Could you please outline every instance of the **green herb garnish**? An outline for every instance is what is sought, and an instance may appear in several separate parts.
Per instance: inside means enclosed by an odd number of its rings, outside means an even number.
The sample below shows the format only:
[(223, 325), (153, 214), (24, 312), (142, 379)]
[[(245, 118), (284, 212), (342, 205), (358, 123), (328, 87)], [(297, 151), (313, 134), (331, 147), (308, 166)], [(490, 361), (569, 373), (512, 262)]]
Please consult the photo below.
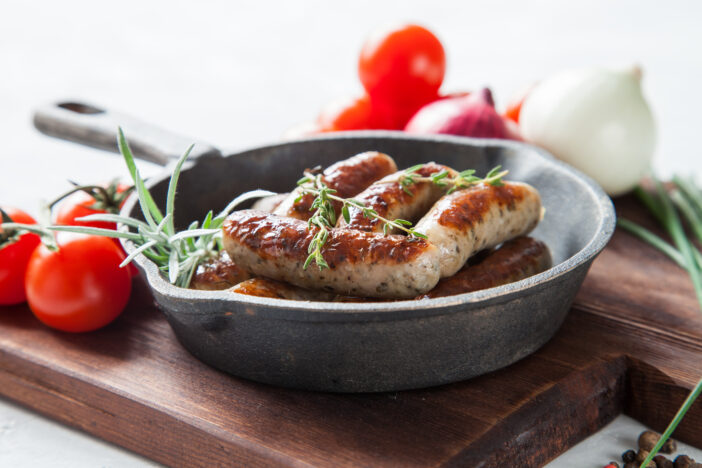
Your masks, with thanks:
[[(341, 213), (346, 222), (350, 222), (349, 207), (353, 207), (362, 211), (364, 217), (379, 220), (382, 224), (383, 233), (386, 235), (393, 229), (401, 230), (411, 237), (426, 239), (426, 235), (416, 231), (409, 220), (398, 219), (390, 220), (378, 214), (377, 211), (352, 198), (343, 198), (335, 195), (336, 191), (330, 188), (323, 182), (320, 174), (305, 173), (304, 177), (300, 179), (297, 183), (300, 188), (300, 195), (296, 201), (300, 200), (305, 194), (313, 194), (315, 198), (310, 209), (316, 211), (308, 221), (308, 229), (318, 229), (308, 247), (308, 256), (303, 266), (304, 270), (314, 261), (320, 270), (329, 268), (322, 254), (322, 249), (328, 239), (331, 230), (336, 224), (337, 218), (333, 203), (335, 201), (342, 204)], [(503, 185), (502, 178), (509, 171), (501, 171), (501, 165), (490, 170), (484, 179), (475, 176), (475, 170), (469, 170), (463, 171), (454, 176), (450, 176), (449, 172), (444, 170), (427, 177), (420, 176), (417, 172), (424, 167), (424, 163), (409, 168), (396, 180), (381, 182), (386, 183), (399, 182), (403, 190), (410, 195), (414, 195), (408, 187), (419, 182), (430, 182), (436, 185), (447, 189), (447, 193), (484, 183), (496, 186)]]
[[(654, 176), (653, 180), (656, 191), (654, 195), (639, 187), (634, 192), (639, 199), (665, 229), (673, 241), (673, 245), (641, 226), (628, 220), (620, 218), (616, 223), (622, 228), (658, 249), (687, 271), (692, 281), (701, 309), (702, 307), (702, 255), (691, 239), (687, 237), (680, 213), (698, 239), (702, 242), (702, 191), (691, 181), (676, 176), (673, 180), (675, 187), (670, 194)], [(693, 389), (646, 459), (639, 466), (643, 468), (649, 464), (672, 434), (689, 409), (702, 392), (702, 378)]]
[(165, 215), (160, 211), (137, 168), (133, 156), (121, 127), (118, 139), (119, 148), (131, 175), (145, 222), (117, 214), (95, 214), (78, 219), (84, 221), (102, 221), (120, 223), (127, 228), (116, 230), (78, 226), (47, 226), (48, 230), (72, 232), (127, 239), (134, 243), (136, 248), (124, 261), (121, 266), (131, 262), (138, 254), (142, 254), (155, 263), (172, 284), (182, 287), (188, 287), (199, 264), (217, 255), (221, 249), (221, 228), (228, 214), (243, 201), (275, 194), (273, 192), (258, 190), (247, 192), (237, 197), (221, 212), (216, 217), (211, 210), (202, 222), (195, 221), (184, 231), (176, 231), (174, 221), (174, 205), (178, 180), (184, 163), (192, 150), (192, 145), (175, 164), (168, 186)]
[(390, 220), (380, 215), (374, 210), (366, 206), (359, 201), (351, 198), (346, 199), (335, 195), (336, 190), (329, 188), (322, 180), (320, 175), (307, 174), (297, 182), (301, 189), (297, 201), (306, 194), (316, 195), (310, 208), (315, 210), (308, 222), (309, 229), (318, 228), (308, 247), (308, 256), (303, 266), (304, 270), (314, 261), (320, 269), (329, 268), (323, 257), (321, 250), (328, 239), (331, 230), (336, 224), (337, 219), (333, 201), (342, 203), (341, 213), (346, 221), (350, 221), (349, 207), (360, 209), (365, 217), (380, 220), (383, 224), (383, 232), (387, 235), (392, 227), (406, 232), (410, 237), (425, 238), (427, 237), (411, 228), (412, 222), (400, 219)]

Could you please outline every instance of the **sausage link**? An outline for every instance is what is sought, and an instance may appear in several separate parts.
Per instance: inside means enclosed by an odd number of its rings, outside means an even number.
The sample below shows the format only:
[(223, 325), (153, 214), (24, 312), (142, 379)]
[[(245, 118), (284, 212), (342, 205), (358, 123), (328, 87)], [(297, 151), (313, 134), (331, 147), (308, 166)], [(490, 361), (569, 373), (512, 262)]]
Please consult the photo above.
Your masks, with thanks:
[(228, 290), (231, 292), (252, 296), (283, 299), (306, 301), (331, 301), (336, 294), (324, 291), (304, 289), (284, 282), (263, 278), (251, 278), (236, 285)]
[(472, 255), (483, 249), (495, 246), (512, 238), (529, 233), (539, 222), (542, 210), (540, 196), (537, 190), (528, 184), (516, 182), (505, 182), (500, 186), (482, 184), (447, 195), (438, 200), (416, 226), (415, 230), (426, 235), (429, 242), (438, 247), (441, 253), (441, 277), (446, 278), (456, 273)]
[(425, 240), (398, 235), (384, 235), (348, 229), (333, 228), (321, 252), (330, 268), (321, 270), (314, 263), (304, 270), (309, 245), (315, 233), (304, 221), (251, 210), (243, 210), (232, 213), (223, 225), (223, 246), (234, 262), (254, 275), (287, 282), (305, 288), (333, 291), (343, 295), (389, 298), (412, 298), (433, 288), (439, 280), (439, 250)]
[(250, 278), (251, 276), (248, 272), (240, 268), (233, 262), (224, 250), (219, 256), (203, 264), (199, 265), (190, 283), (190, 288), (201, 290), (221, 290), (229, 288), (237, 284)]
[[(356, 155), (348, 159), (336, 163), (329, 167), (323, 172), (322, 181), (329, 187), (337, 191), (336, 195), (343, 198), (353, 197), (377, 180), (396, 171), (397, 167), (393, 159), (386, 154), (374, 151), (370, 151)], [(284, 200), (276, 207), (273, 213), (282, 216), (286, 216), (307, 221), (313, 215), (310, 210), (315, 197), (309, 193), (300, 197), (301, 189), (298, 187)], [(338, 215), (341, 207), (335, 205)]]
[[(419, 182), (403, 187), (399, 181), (405, 171), (398, 171), (374, 183), (362, 192), (354, 197), (354, 199), (375, 210), (379, 215), (389, 219), (404, 219), (414, 223), (445, 193), (445, 189), (431, 182)], [(361, 209), (351, 207), (349, 211), (350, 219), (348, 223), (342, 218), (338, 220), (337, 226), (360, 230), (368, 232), (383, 232), (383, 223), (377, 219), (365, 217)], [(418, 176), (427, 177), (444, 170), (448, 172), (450, 176), (454, 176), (456, 171), (446, 166), (433, 163), (426, 164), (416, 172)]]
[(479, 263), (472, 265), (467, 265), (454, 275), (440, 280), (436, 287), (427, 293), (417, 297), (417, 299), (442, 297), (471, 292), (503, 285), (529, 277), (542, 272), (551, 267), (552, 261), (551, 254), (547, 246), (542, 242), (533, 238), (522, 236), (506, 242), (498, 249), (491, 251)]

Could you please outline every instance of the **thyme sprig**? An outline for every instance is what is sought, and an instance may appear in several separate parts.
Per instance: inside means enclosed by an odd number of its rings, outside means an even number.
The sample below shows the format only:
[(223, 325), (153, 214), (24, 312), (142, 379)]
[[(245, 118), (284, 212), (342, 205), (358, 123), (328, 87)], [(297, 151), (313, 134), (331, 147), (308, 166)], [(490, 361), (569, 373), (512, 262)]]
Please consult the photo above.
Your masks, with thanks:
[(228, 214), (237, 206), (247, 200), (275, 194), (273, 192), (258, 190), (247, 192), (237, 197), (223, 210), (215, 216), (213, 211), (209, 211), (202, 222), (193, 221), (185, 231), (176, 231), (174, 221), (175, 199), (178, 181), (182, 168), (192, 149), (192, 145), (176, 163), (169, 181), (167, 193), (165, 216), (159, 209), (138, 170), (124, 133), (120, 127), (117, 144), (132, 177), (144, 220), (116, 214), (95, 214), (78, 219), (84, 221), (102, 221), (118, 223), (124, 226), (119, 230), (114, 230), (81, 226), (48, 226), (47, 230), (79, 233), (126, 239), (135, 244), (136, 248), (123, 262), (122, 267), (132, 261), (137, 255), (142, 254), (155, 263), (172, 284), (182, 287), (188, 287), (199, 264), (219, 254), (221, 247), (221, 228)]
[(350, 214), (349, 207), (360, 209), (364, 217), (377, 219), (383, 223), (383, 231), (386, 236), (394, 228), (404, 231), (409, 237), (426, 238), (425, 235), (414, 230), (410, 221), (399, 219), (391, 220), (382, 216), (375, 210), (352, 198), (343, 198), (335, 195), (336, 190), (330, 188), (323, 182), (320, 174), (305, 173), (304, 177), (297, 182), (301, 189), (297, 202), (306, 194), (310, 194), (316, 196), (310, 208), (315, 210), (308, 222), (308, 228), (317, 230), (308, 247), (308, 256), (303, 266), (304, 270), (314, 261), (321, 270), (329, 267), (323, 256), (321, 251), (328, 239), (331, 230), (336, 224), (337, 218), (333, 201), (342, 203), (341, 213), (346, 222), (350, 222)]
[[(410, 195), (413, 195), (409, 188), (413, 184), (421, 182), (430, 182), (442, 187), (447, 188), (447, 194), (479, 184), (487, 184), (495, 186), (503, 186), (502, 178), (509, 173), (507, 170), (502, 170), (501, 166), (499, 165), (490, 170), (483, 179), (474, 175), (476, 171), (472, 169), (462, 171), (453, 176), (446, 170), (435, 173), (427, 177), (418, 175), (418, 171), (422, 169), (425, 165), (420, 163), (405, 170), (398, 180), (404, 191)], [(393, 182), (395, 181), (386, 181), (382, 183)]]
[[(383, 233), (387, 235), (393, 228), (404, 232), (410, 237), (426, 239), (426, 235), (415, 230), (409, 220), (397, 219), (392, 220), (382, 216), (375, 210), (352, 198), (345, 198), (335, 195), (336, 190), (330, 188), (323, 182), (321, 174), (305, 172), (304, 176), (296, 183), (300, 188), (300, 194), (295, 203), (308, 194), (316, 196), (310, 209), (315, 211), (308, 221), (308, 229), (317, 229), (308, 247), (308, 256), (303, 266), (304, 270), (314, 261), (321, 270), (329, 267), (322, 254), (322, 248), (326, 244), (332, 228), (336, 225), (337, 217), (333, 201), (338, 202), (342, 204), (341, 212), (346, 222), (350, 222), (350, 207), (359, 209), (364, 217), (379, 220), (382, 224)], [(463, 171), (453, 176), (446, 170), (435, 173), (428, 177), (421, 176), (417, 173), (425, 164), (410, 167), (396, 180), (383, 181), (378, 183), (394, 183), (399, 182), (405, 192), (412, 196), (414, 194), (408, 189), (411, 185), (422, 182), (430, 182), (436, 185), (447, 189), (447, 194), (476, 185), (484, 183), (495, 186), (503, 185), (502, 178), (509, 172), (501, 169), (499, 165), (492, 169), (483, 179), (474, 175), (476, 171), (471, 169)]]

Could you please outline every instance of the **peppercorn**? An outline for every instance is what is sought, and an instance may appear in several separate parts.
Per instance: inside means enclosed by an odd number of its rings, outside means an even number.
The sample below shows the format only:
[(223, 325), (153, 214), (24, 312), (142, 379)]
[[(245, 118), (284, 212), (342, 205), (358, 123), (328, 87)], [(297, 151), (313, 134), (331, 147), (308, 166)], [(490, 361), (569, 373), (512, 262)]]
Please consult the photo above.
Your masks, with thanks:
[(653, 460), (656, 464), (657, 468), (674, 468), (673, 466), (673, 462), (662, 455), (658, 455), (653, 458)]
[(671, 438), (669, 438), (662, 446), (660, 450), (662, 453), (671, 454), (677, 451), (677, 445), (676, 441)]
[(674, 466), (676, 468), (691, 468), (694, 462), (695, 461), (688, 456), (686, 455), (680, 455), (675, 459)]
[(636, 457), (635, 461), (639, 463), (642, 463), (648, 456), (650, 452), (649, 451), (642, 448), (641, 448), (636, 455)]
[(659, 434), (655, 432), (647, 430), (642, 432), (639, 437), (638, 441), (638, 445), (640, 449), (650, 452), (654, 447), (660, 438)]
[(636, 458), (636, 452), (633, 450), (628, 450), (623, 453), (622, 454), (622, 459), (625, 463), (634, 462)]
[[(638, 453), (636, 455), (636, 467), (640, 466), (640, 464), (644, 462), (647, 457), (648, 457), (650, 452), (647, 451), (643, 449), (640, 449)], [(647, 468), (656, 468), (656, 463), (652, 460), (644, 467)]]
[(633, 461), (625, 463), (625, 464), (623, 468), (639, 468), (639, 464)]

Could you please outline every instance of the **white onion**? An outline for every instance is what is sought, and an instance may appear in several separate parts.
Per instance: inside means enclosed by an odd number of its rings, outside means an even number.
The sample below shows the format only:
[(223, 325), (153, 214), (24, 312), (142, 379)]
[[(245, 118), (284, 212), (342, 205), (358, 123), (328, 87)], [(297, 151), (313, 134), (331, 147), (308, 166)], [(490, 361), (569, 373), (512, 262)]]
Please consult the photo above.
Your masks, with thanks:
[(650, 109), (642, 94), (640, 83), (641, 75), (640, 69), (633, 68), (626, 70), (584, 69), (567, 71), (554, 76), (540, 83), (527, 97), (520, 114), (520, 127), (525, 139), (548, 150), (555, 156), (582, 171), (594, 179), (612, 196), (624, 193), (632, 189), (649, 170), (655, 146), (655, 125)]

